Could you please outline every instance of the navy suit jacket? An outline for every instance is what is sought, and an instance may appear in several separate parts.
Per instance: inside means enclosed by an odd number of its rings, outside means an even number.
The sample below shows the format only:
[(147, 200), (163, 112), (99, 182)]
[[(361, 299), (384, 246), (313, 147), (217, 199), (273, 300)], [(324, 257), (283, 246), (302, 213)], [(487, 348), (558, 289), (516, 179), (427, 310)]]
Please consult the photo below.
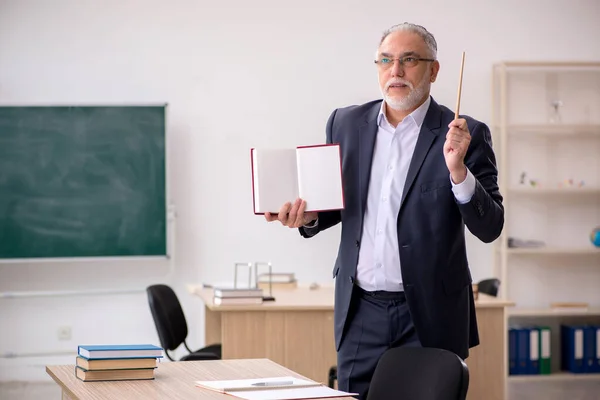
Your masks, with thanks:
[[(489, 128), (485, 124), (467, 116), (460, 116), (466, 119), (471, 136), (471, 142), (465, 158), (466, 166), (476, 178), (476, 189), (469, 203), (463, 204), (457, 202), (452, 191), (450, 178), (443, 154), (443, 147), (449, 123), (454, 119), (454, 112), (432, 100), (419, 134), (407, 176), (397, 220), (397, 229), (402, 278), (407, 301), (419, 340), (423, 346), (442, 348), (452, 351), (464, 359), (468, 357), (469, 348), (479, 344), (478, 332), (464, 232), (465, 225), (477, 238), (488, 244), (500, 236), (504, 223), (504, 211), (497, 181), (497, 167)], [(355, 278), (375, 140), (378, 129), (377, 118), (382, 99), (361, 105), (337, 109), (329, 117), (326, 128), (327, 143), (339, 143), (341, 149), (345, 210), (319, 213), (317, 226), (313, 228), (299, 228), (302, 237), (311, 237), (341, 221), (341, 238), (333, 275), (336, 279), (334, 320), (336, 349), (342, 341)]]

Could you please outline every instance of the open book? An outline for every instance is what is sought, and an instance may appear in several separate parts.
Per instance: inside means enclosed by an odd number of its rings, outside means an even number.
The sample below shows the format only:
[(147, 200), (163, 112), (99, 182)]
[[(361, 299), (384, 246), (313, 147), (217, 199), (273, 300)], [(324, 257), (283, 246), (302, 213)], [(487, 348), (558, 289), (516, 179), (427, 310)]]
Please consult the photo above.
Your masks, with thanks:
[(293, 203), (298, 197), (306, 201), (306, 211), (315, 211), (338, 210), (344, 208), (340, 147), (336, 144), (326, 144), (311, 146), (301, 146), (291, 149), (251, 149), (252, 182), (254, 214), (263, 214), (267, 212), (278, 213), (280, 208), (287, 202)]
[(337, 397), (341, 397), (354, 395), (357, 393), (348, 393), (332, 389), (320, 383), (311, 380), (301, 379), (290, 376), (284, 376), (282, 377), (259, 378), (253, 379), (227, 380), (201, 381), (196, 381), (196, 386), (231, 395), (240, 398), (248, 400), (286, 400)]

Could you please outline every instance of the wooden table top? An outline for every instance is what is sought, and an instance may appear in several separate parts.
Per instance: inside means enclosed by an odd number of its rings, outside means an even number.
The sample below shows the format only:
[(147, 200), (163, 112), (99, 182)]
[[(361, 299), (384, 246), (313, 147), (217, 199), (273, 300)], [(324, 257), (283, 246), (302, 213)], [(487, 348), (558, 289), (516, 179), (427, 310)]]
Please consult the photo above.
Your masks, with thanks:
[[(201, 285), (187, 285), (188, 291), (192, 294), (200, 297), (207, 307), (211, 310), (226, 312), (229, 311), (282, 311), (321, 310), (332, 311), (334, 304), (334, 288), (331, 286), (322, 286), (312, 290), (308, 287), (300, 287), (293, 289), (273, 289), (272, 293), (276, 301), (268, 301), (261, 304), (227, 305), (215, 305), (213, 301), (213, 289), (209, 288), (205, 288)], [(476, 308), (495, 308), (513, 306), (515, 303), (505, 300), (480, 293), (477, 300), (475, 302)], [(268, 294), (265, 290), (265, 295)]]
[[(237, 360), (199, 361), (167, 362), (160, 362), (155, 372), (155, 380), (98, 382), (83, 382), (75, 377), (75, 365), (67, 365), (47, 366), (46, 371), (61, 387), (64, 393), (74, 399), (107, 400), (119, 399), (126, 400), (131, 399), (210, 400), (231, 400), (235, 397), (195, 386), (195, 380), (209, 380), (262, 378), (280, 376), (294, 376), (300, 378), (306, 378), (268, 359), (241, 359)], [(338, 397), (330, 399), (355, 400), (351, 397)]]
[[(276, 301), (267, 301), (260, 304), (228, 305), (215, 305), (213, 302), (213, 289), (209, 288), (205, 288), (201, 285), (188, 285), (189, 292), (200, 297), (209, 309), (213, 310), (226, 311), (253, 310), (266, 311), (313, 310), (333, 310), (334, 296), (334, 287), (322, 287), (312, 290), (308, 287), (300, 287), (293, 289), (273, 289), (272, 294)], [(268, 295), (268, 291), (264, 291), (264, 295)]]
[(507, 307), (511, 307), (515, 305), (515, 303), (504, 299), (495, 297), (482, 293), (478, 293), (478, 298), (475, 302), (476, 308), (492, 308)]

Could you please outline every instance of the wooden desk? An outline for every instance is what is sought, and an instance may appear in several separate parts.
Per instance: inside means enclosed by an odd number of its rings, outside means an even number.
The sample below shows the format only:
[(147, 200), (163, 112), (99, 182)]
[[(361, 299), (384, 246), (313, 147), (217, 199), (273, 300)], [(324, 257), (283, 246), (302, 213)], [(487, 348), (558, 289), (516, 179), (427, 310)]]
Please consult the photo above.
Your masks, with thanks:
[(322, 288), (315, 290), (304, 288), (273, 290), (276, 301), (265, 302), (261, 305), (227, 306), (217, 306), (213, 304), (213, 290), (194, 286), (188, 286), (189, 291), (200, 296), (205, 304), (205, 343), (219, 343), (223, 344), (222, 359), (268, 358), (309, 378), (327, 384), (328, 370), (337, 363), (333, 327), (333, 288)]
[(514, 303), (479, 293), (476, 303), (476, 312), (480, 341), (480, 345), (470, 349), (470, 354), (466, 361), (469, 368), (470, 382), (467, 400), (477, 400), (481, 399), (492, 400), (507, 400), (507, 385), (508, 357), (507, 348), (508, 338), (507, 315), (506, 308), (514, 305)]
[[(205, 305), (205, 340), (207, 344), (222, 343), (224, 359), (268, 358), (311, 379), (326, 383), (329, 369), (337, 363), (334, 339), (333, 316), (334, 287), (324, 287), (314, 290), (307, 288), (273, 290), (274, 302), (266, 302), (261, 305), (217, 306), (213, 304), (213, 291), (196, 285), (188, 285), (188, 291), (202, 299)], [(481, 344), (472, 349), (467, 361), (470, 371), (470, 385), (468, 399), (506, 400), (507, 354), (507, 328), (506, 307), (514, 304), (479, 293), (476, 309)]]
[[(194, 382), (198, 380), (261, 378), (275, 376), (295, 376), (300, 378), (304, 377), (269, 360), (263, 359), (248, 359), (244, 360), (161, 362), (155, 372), (155, 380), (131, 381), (94, 382), (84, 382), (76, 378), (74, 372), (75, 365), (46, 366), (46, 371), (62, 388), (62, 400), (92, 399), (97, 400), (132, 399), (167, 399), (174, 400), (199, 399), (230, 400), (235, 398), (229, 395), (197, 387)], [(355, 400), (351, 397), (338, 397), (333, 399)]]

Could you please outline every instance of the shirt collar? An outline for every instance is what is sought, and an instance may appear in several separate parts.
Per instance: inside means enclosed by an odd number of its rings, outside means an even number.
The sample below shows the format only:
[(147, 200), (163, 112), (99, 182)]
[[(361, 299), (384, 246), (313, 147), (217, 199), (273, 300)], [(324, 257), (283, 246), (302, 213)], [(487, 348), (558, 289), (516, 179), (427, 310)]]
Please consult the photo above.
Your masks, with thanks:
[[(425, 102), (406, 117), (410, 117), (415, 123), (420, 130), (423, 123), (429, 107), (431, 102), (431, 96), (428, 96)], [(380, 110), (377, 118), (377, 122), (380, 127), (383, 118), (388, 125), (390, 121), (388, 121), (384, 111), (385, 109), (385, 99), (381, 104)]]

